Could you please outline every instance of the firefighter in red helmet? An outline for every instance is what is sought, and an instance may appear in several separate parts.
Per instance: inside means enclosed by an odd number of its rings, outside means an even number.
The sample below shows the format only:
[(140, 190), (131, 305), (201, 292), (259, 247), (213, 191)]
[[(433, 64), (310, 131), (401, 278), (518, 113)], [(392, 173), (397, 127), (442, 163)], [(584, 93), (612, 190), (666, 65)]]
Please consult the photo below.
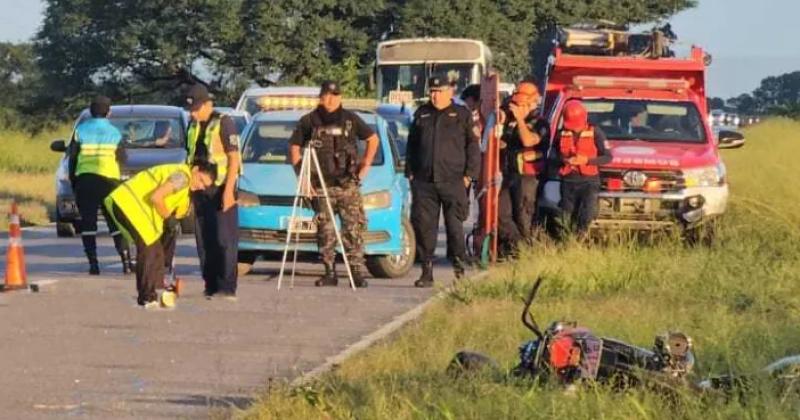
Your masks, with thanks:
[(581, 101), (573, 99), (565, 104), (562, 114), (563, 122), (561, 131), (557, 133), (553, 149), (557, 155), (558, 171), (561, 178), (561, 200), (560, 205), (564, 219), (562, 226), (579, 235), (585, 235), (596, 216), (598, 196), (600, 188), (599, 166), (607, 164), (611, 161), (612, 157), (605, 145), (607, 136), (598, 128), (591, 125), (588, 120), (588, 112)]

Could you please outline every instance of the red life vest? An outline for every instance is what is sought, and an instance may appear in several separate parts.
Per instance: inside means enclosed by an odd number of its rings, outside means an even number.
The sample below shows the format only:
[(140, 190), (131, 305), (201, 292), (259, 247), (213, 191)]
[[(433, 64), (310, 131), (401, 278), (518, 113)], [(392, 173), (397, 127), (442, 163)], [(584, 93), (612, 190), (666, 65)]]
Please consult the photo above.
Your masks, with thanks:
[[(563, 130), (560, 134), (560, 150), (561, 158), (565, 161), (570, 158), (579, 155), (585, 156), (590, 159), (597, 158), (598, 152), (595, 142), (595, 131), (592, 126), (581, 132), (576, 143), (573, 132), (568, 130)], [(564, 162), (559, 172), (562, 177), (576, 171), (583, 176), (595, 176), (599, 174), (598, 165), (571, 165)]]

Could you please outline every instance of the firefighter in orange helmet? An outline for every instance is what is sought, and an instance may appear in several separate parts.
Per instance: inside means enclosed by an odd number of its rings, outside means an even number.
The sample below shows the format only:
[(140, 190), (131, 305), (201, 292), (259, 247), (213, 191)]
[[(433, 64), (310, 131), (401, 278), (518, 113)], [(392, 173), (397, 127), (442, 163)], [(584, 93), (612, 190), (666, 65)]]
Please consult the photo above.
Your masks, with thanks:
[(565, 104), (562, 115), (563, 123), (561, 131), (556, 135), (553, 149), (556, 154), (556, 160), (558, 164), (558, 173), (561, 179), (561, 200), (560, 205), (563, 216), (563, 227), (580, 235), (585, 235), (596, 216), (598, 195), (600, 188), (599, 166), (609, 163), (612, 157), (605, 145), (606, 136), (599, 128), (591, 125), (588, 120), (588, 111), (580, 100), (571, 99)]
[(519, 242), (531, 238), (536, 205), (539, 177), (544, 168), (544, 155), (548, 148), (550, 137), (549, 123), (539, 115), (540, 95), (535, 83), (531, 81), (522, 81), (517, 87), (505, 111), (505, 121), (501, 144), (501, 169), (503, 176), (498, 205), (498, 230), (501, 248), (501, 253), (514, 253)]

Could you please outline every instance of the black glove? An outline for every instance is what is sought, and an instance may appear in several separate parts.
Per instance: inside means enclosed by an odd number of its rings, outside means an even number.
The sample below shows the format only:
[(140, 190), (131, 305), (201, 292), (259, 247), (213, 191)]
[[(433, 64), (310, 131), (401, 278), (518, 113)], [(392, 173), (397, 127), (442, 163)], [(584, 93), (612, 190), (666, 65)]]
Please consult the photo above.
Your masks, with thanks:
[(173, 233), (177, 231), (180, 224), (179, 220), (175, 217), (174, 216), (170, 216), (170, 217), (164, 220), (164, 227), (165, 233)]

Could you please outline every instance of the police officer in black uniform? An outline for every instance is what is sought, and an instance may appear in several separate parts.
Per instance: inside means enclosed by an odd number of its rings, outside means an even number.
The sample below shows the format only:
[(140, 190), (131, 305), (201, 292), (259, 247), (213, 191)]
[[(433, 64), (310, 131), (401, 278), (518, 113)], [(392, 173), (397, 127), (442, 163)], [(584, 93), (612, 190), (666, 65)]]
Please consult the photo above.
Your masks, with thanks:
[(463, 222), (467, 219), (469, 206), (466, 187), (480, 175), (480, 155), (479, 142), (474, 129), (473, 117), (467, 108), (452, 103), (453, 88), (444, 77), (433, 77), (429, 79), (430, 101), (417, 109), (408, 137), (406, 175), (411, 182), (412, 194), (411, 220), (415, 230), (423, 273), (415, 283), (416, 287), (431, 287), (433, 283), (432, 263), (437, 239), (440, 209), (444, 212), (447, 239), (448, 255), (454, 268), (456, 279), (464, 275), (466, 254), (463, 230)]
[[(327, 81), (321, 85), (319, 107), (301, 118), (290, 140), (289, 159), (298, 174), (300, 170), (302, 161), (301, 151), (302, 147), (314, 147), (320, 165), (321, 175), (326, 185), (328, 199), (331, 207), (341, 220), (341, 237), (352, 273), (355, 286), (360, 288), (367, 287), (368, 283), (364, 277), (364, 251), (363, 232), (367, 224), (360, 188), (361, 181), (366, 177), (378, 148), (380, 138), (357, 114), (342, 108), (341, 91), (337, 82)], [(335, 225), (329, 214), (327, 202), (321, 197), (314, 200), (313, 205), (316, 214), (318, 247), (325, 269), (325, 274), (315, 282), (316, 286), (337, 286), (338, 280), (335, 269), (336, 246)], [(358, 139), (365, 140), (367, 144), (363, 157), (359, 160), (357, 144)], [(322, 191), (313, 165), (312, 186), (319, 195)]]

